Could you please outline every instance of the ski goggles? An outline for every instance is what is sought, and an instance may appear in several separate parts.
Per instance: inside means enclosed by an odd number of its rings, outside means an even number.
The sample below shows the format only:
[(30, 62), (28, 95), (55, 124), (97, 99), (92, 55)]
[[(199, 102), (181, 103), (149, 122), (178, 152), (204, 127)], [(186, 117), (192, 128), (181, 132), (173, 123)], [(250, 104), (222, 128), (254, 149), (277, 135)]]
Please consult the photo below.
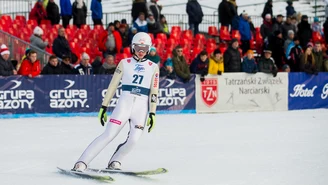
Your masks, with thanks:
[(147, 45), (135, 44), (134, 43), (133, 48), (136, 52), (148, 52), (150, 47), (150, 46)]

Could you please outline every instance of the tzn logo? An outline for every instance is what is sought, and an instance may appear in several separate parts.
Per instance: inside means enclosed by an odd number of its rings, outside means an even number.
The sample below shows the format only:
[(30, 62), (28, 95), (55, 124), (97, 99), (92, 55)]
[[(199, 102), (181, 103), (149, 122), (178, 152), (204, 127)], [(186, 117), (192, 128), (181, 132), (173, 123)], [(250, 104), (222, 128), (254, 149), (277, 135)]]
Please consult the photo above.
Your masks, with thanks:
[(312, 89), (304, 88), (305, 86), (305, 84), (299, 84), (295, 85), (293, 89), (294, 91), (294, 93), (289, 95), (292, 97), (312, 97), (314, 96), (314, 92), (316, 88), (317, 90), (317, 86), (314, 86)]
[(50, 107), (53, 108), (81, 108), (88, 107), (90, 106), (86, 105), (87, 99), (87, 91), (84, 89), (69, 89), (74, 86), (75, 82), (71, 80), (64, 80), (69, 83), (64, 89), (52, 90), (49, 92), (50, 100)]
[(35, 95), (33, 90), (14, 90), (21, 86), (22, 82), (15, 80), (11, 80), (15, 85), (8, 90), (1, 90), (0, 93), (0, 109), (19, 109), (19, 108), (23, 109), (25, 108), (32, 109), (32, 105), (35, 100), (34, 99)]
[(201, 97), (206, 106), (210, 107), (214, 105), (217, 101), (218, 97), (218, 80), (215, 78), (207, 78), (209, 79), (205, 79), (205, 81), (201, 82)]

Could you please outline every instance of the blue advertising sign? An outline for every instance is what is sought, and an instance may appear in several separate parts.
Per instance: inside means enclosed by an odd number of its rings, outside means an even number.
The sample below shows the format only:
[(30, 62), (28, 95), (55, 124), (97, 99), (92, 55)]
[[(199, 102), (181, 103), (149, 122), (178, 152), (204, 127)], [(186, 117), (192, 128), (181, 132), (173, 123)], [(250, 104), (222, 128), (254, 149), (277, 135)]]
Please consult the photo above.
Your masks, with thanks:
[(289, 73), (289, 110), (305, 109), (322, 108), (328, 108), (328, 73), (319, 73), (317, 76), (304, 73)]
[[(82, 115), (79, 113), (97, 113), (101, 105), (112, 77), (111, 75), (46, 75), (33, 78), (19, 76), (5, 77), (0, 77), (0, 118), (43, 116), (49, 116), (50, 114), (63, 115)], [(157, 113), (195, 113), (195, 77), (193, 76), (190, 82), (186, 84), (178, 80), (172, 80), (164, 78), (160, 78), (160, 85), (158, 101)], [(121, 93), (121, 85), (120, 85), (110, 103), (108, 111), (111, 112), (115, 106)]]

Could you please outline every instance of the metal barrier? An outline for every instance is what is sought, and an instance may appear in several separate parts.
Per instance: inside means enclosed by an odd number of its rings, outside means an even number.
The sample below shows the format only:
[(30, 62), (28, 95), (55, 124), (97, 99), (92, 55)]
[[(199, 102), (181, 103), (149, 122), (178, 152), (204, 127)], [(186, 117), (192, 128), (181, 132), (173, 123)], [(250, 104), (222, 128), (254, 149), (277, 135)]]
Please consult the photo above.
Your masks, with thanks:
[[(173, 26), (180, 26), (182, 30), (185, 30), (189, 28), (188, 19), (188, 15), (186, 14), (165, 14), (169, 28)], [(103, 13), (103, 23), (105, 27), (111, 22), (115, 22), (113, 21), (117, 20), (121, 21), (122, 19), (126, 19), (128, 24), (132, 25), (132, 18), (130, 13)], [(199, 30), (203, 32), (207, 32), (209, 26), (214, 26), (219, 27), (219, 22), (217, 12), (213, 13), (215, 14), (208, 14), (204, 15), (202, 23), (199, 26)], [(251, 16), (252, 20), (253, 23), (255, 27), (260, 27), (263, 22), (263, 20), (261, 16)], [(17, 12), (13, 13), (8, 13), (8, 15), (11, 15), (12, 19), (14, 19), (16, 15), (24, 15), (27, 19), (28, 17), (28, 13), (30, 12)], [(90, 13), (88, 13), (86, 20), (87, 24), (91, 26), (92, 28), (93, 24), (92, 18)], [(325, 17), (318, 17), (322, 24), (325, 20)], [(312, 23), (313, 19), (313, 17), (309, 17), (309, 22)], [(73, 21), (72, 18), (70, 24), (74, 22)]]
[(51, 55), (52, 54), (48, 53), (45, 51), (31, 45), (31, 44), (24, 41), (1, 30), (0, 31), (0, 45), (3, 44), (7, 45), (8, 49), (9, 49), (11, 54), (10, 57), (11, 60), (17, 60), (19, 63), (22, 59), (22, 58), (25, 54), (25, 52), (26, 48), (30, 48), (34, 50), (38, 53), (38, 59), (39, 59), (41, 63), (41, 67), (42, 69), (44, 65), (46, 65), (48, 60)]
[(0, 3), (0, 14), (10, 14), (14, 12), (28, 12), (32, 9), (33, 3), (37, 2), (34, 0), (1, 0)]

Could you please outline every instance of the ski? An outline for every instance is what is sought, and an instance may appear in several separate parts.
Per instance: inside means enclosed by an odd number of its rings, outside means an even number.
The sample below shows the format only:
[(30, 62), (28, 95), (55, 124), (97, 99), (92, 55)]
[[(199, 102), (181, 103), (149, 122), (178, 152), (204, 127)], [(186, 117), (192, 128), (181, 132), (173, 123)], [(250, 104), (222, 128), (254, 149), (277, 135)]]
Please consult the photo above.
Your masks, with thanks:
[(89, 168), (86, 170), (99, 173), (120, 174), (135, 176), (143, 176), (154, 175), (166, 173), (168, 172), (168, 170), (164, 168), (159, 168), (154, 170), (138, 171), (131, 171), (117, 170), (101, 169)]
[(100, 181), (105, 182), (113, 182), (114, 180), (113, 178), (107, 175), (105, 176), (93, 173), (88, 173), (88, 171), (82, 172), (77, 171), (67, 170), (57, 167), (60, 172), (61, 173), (67, 175), (73, 176), (75, 177), (79, 177), (87, 179), (91, 179)]

